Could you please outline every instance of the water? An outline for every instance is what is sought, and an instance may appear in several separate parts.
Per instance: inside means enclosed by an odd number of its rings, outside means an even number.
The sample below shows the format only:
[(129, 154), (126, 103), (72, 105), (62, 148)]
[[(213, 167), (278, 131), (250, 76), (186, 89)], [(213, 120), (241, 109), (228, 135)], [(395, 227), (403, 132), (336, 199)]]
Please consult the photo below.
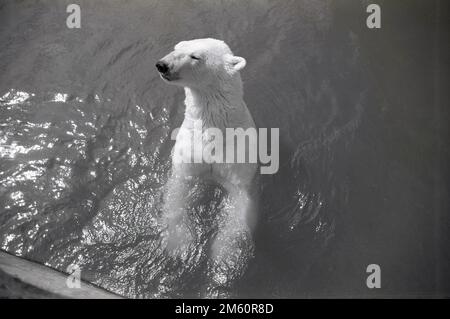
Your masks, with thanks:
[[(375, 31), (365, 28), (365, 2), (351, 1), (231, 1), (81, 1), (82, 29), (67, 29), (64, 1), (0, 2), (0, 248), (64, 271), (71, 263), (80, 265), (84, 279), (127, 297), (199, 297), (205, 282), (207, 246), (199, 243), (185, 258), (187, 262), (172, 259), (163, 251), (157, 220), (170, 167), (171, 131), (180, 125), (183, 117), (183, 90), (162, 83), (153, 65), (180, 40), (207, 37), (221, 38), (239, 55), (247, 58), (247, 67), (242, 71), (245, 99), (258, 127), (280, 127), (280, 171), (272, 176), (262, 176), (260, 183), (259, 221), (255, 236), (255, 258), (246, 261), (244, 274), (233, 286), (229, 295), (242, 297), (391, 296), (439, 295), (448, 288), (444, 280), (448, 274), (445, 223), (441, 223), (446, 207), (448, 145), (444, 145), (449, 113), (438, 105), (447, 73), (435, 74), (449, 64), (439, 56), (439, 39), (429, 34), (436, 34), (435, 2), (413, 1), (408, 5), (383, 1), (383, 29)], [(212, 235), (208, 227), (214, 224), (215, 212), (223, 196), (220, 191), (198, 185), (193, 194), (199, 198), (193, 211), (197, 219), (196, 230), (202, 239)], [(367, 264), (379, 263), (383, 270), (383, 291), (369, 291), (365, 285)]]

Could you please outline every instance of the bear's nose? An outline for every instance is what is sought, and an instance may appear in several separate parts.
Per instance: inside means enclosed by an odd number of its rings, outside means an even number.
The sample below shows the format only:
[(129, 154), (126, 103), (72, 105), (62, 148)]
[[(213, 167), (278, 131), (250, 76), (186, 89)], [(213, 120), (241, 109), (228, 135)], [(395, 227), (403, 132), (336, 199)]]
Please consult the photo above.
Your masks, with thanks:
[(166, 65), (168, 64), (162, 61), (158, 61), (156, 64), (156, 66), (157, 70), (161, 73), (167, 73), (167, 72), (169, 69), (168, 65)]

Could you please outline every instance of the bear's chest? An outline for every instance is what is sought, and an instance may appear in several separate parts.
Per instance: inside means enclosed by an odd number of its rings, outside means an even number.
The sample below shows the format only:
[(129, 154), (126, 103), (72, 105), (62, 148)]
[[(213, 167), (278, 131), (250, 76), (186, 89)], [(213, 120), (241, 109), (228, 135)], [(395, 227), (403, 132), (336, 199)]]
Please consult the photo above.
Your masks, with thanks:
[[(223, 184), (224, 182), (236, 185), (239, 184), (247, 184), (252, 178), (256, 170), (256, 163), (240, 163), (228, 162), (226, 157), (227, 151), (227, 135), (225, 131), (214, 127), (204, 128), (202, 126), (182, 125), (177, 134), (176, 141), (172, 154), (172, 158), (174, 169), (184, 176), (195, 176), (214, 180)], [(232, 145), (234, 155), (241, 150), (237, 150), (237, 145)], [(243, 151), (247, 153), (248, 149)]]

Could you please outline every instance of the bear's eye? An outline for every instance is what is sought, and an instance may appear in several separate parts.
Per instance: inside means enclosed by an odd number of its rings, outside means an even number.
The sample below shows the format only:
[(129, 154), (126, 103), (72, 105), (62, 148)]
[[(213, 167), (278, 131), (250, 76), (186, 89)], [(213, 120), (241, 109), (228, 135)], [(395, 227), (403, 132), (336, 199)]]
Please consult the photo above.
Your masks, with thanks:
[(192, 54), (191, 53), (190, 57), (195, 60), (200, 60), (200, 57), (196, 55)]

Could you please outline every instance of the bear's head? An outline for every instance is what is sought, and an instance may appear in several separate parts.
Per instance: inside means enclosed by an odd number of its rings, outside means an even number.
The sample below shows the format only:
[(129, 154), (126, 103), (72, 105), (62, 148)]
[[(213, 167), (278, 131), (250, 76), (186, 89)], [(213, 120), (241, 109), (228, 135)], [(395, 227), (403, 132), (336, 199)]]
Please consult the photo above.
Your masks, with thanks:
[(191, 88), (196, 89), (208, 88), (212, 86), (219, 86), (225, 83), (229, 85), (234, 82), (241, 84), (239, 72), (246, 65), (246, 61), (243, 57), (234, 56), (228, 45), (222, 41), (209, 38), (184, 41), (177, 44), (172, 52), (168, 54), (156, 63), (156, 67), (158, 70), (162, 79), (168, 83)]

